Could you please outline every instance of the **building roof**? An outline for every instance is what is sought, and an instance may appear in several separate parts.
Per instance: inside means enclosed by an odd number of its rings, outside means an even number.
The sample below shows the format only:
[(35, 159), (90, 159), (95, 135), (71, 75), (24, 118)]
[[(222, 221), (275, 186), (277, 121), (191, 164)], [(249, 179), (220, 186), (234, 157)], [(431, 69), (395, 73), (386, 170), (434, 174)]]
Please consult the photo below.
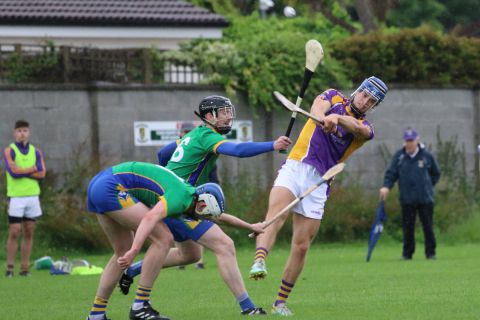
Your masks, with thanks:
[(0, 25), (49, 25), (53, 26), (64, 25), (108, 26), (174, 26), (223, 27), (228, 25), (228, 21), (224, 17), (180, 0), (0, 0)]

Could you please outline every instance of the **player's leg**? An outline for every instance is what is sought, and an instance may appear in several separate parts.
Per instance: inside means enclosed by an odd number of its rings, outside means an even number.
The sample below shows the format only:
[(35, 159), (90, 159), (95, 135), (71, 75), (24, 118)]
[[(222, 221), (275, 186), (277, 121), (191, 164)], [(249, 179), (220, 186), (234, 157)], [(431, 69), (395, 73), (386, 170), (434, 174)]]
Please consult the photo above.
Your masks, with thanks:
[[(174, 241), (171, 233), (163, 222), (158, 222), (149, 237), (151, 242), (144, 257), (140, 279), (137, 287), (135, 299), (130, 312), (130, 319), (150, 319), (154, 320), (161, 319), (169, 319), (159, 315), (157, 311), (152, 308), (150, 304), (150, 297), (154, 282), (158, 275), (162, 267), (169, 249)], [(109, 216), (122, 225), (134, 230), (138, 227), (143, 217), (150, 209), (140, 202), (134, 205), (116, 212), (109, 213)], [(121, 269), (120, 272), (114, 283), (118, 281), (121, 275)]]
[(25, 208), (23, 220), (23, 234), (21, 246), (21, 270), (20, 275), (27, 276), (31, 275), (28, 270), (30, 257), (33, 245), (33, 239), (36, 226), (36, 219), (40, 217), (42, 214), (39, 197), (37, 196), (30, 197), (24, 197), (25, 204)]
[(7, 265), (6, 276), (11, 278), (14, 274), (14, 269), (15, 259), (18, 248), (18, 239), (21, 233), (22, 229), (22, 224), (25, 211), (25, 205), (21, 198), (10, 198), (8, 205), (8, 218), (9, 224), (8, 235), (6, 244), (7, 260)]
[(273, 314), (292, 315), (288, 308), (286, 308), (286, 302), (304, 266), (307, 254), (311, 243), (318, 232), (320, 226), (321, 220), (309, 218), (299, 214), (293, 214), (293, 231), (290, 254), (287, 261), (278, 293), (272, 309)]
[(21, 230), (21, 224), (22, 218), (17, 218), (9, 216), (9, 223), (8, 236), (6, 245), (7, 257), (7, 264), (6, 277), (13, 277), (15, 258), (18, 247), (18, 238), (20, 234)]
[(36, 225), (35, 220), (29, 219), (24, 219), (23, 226), (23, 235), (21, 243), (21, 263), (20, 276), (30, 276), (29, 269), (29, 262), (33, 244), (33, 237)]
[(433, 204), (421, 204), (423, 205), (418, 205), (418, 209), (419, 217), (421, 221), (425, 240), (425, 254), (427, 259), (436, 259), (436, 242), (435, 235), (433, 229)]
[[(254, 261), (250, 271), (250, 278), (257, 280), (265, 278), (267, 274), (265, 259), (274, 244), (278, 233), (287, 219), (288, 215), (285, 216), (266, 228), (264, 233), (257, 236), (256, 243), (256, 249)], [(276, 186), (272, 188), (269, 199), (269, 205), (266, 217), (266, 221), (272, 218), (296, 198), (288, 188), (280, 186)]]
[(224, 281), (238, 301), (243, 314), (250, 315), (261, 314), (265, 314), (262, 308), (257, 308), (247, 293), (238, 265), (236, 257), (236, 252), (233, 240), (224, 233), (217, 225), (212, 225), (201, 237), (198, 241), (201, 245), (213, 251), (216, 256), (219, 271)]
[(415, 250), (415, 240), (414, 235), (416, 215), (416, 207), (413, 205), (402, 204), (402, 216), (403, 238), (403, 247), (402, 258), (405, 260), (411, 260)]
[(125, 252), (129, 250), (133, 241), (133, 232), (128, 228), (123, 226), (107, 215), (100, 214), (97, 215), (97, 219), (108, 239), (114, 251), (114, 253), (105, 267), (100, 279), (95, 298), (88, 319), (91, 320), (99, 320), (107, 318), (105, 315), (108, 302), (116, 283), (120, 277), (122, 271), (117, 262), (118, 257), (122, 256)]
[(196, 263), (196, 269), (205, 269), (204, 256), (204, 247), (202, 246), (200, 246), (200, 258)]
[[(172, 234), (176, 244), (176, 248), (170, 248), (167, 256), (163, 265), (164, 268), (174, 266), (182, 266), (196, 262), (200, 259), (200, 246), (194, 242), (199, 238), (214, 224), (209, 221), (203, 221), (185, 218), (185, 219), (167, 218), (163, 220)], [(121, 292), (127, 296), (128, 293), (134, 277), (141, 273), (143, 263), (143, 259), (131, 265), (123, 274), (119, 282), (119, 287)]]
[(201, 257), (201, 246), (190, 239), (185, 241), (175, 243), (175, 247), (170, 248), (163, 267), (166, 268), (175, 266), (179, 266), (191, 264), (196, 263)]

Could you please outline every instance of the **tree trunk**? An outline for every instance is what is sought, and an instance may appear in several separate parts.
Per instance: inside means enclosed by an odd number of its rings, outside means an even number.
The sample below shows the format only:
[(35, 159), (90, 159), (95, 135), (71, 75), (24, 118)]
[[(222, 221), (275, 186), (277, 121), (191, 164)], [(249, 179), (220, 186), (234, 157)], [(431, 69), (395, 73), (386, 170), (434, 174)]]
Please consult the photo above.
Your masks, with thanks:
[(312, 8), (312, 9), (316, 11), (320, 11), (327, 19), (335, 25), (337, 25), (345, 29), (351, 33), (353, 33), (351, 34), (357, 33), (357, 29), (352, 25), (345, 21), (337, 17), (332, 13), (330, 5), (329, 5), (327, 0), (318, 0), (320, 1), (315, 1), (315, 3), (311, 2)]
[(371, 5), (371, 1), (369, 0), (354, 0), (354, 5), (360, 20), (360, 21), (363, 26), (364, 30), (365, 33), (370, 31), (373, 30), (377, 29), (377, 25), (376, 23), (374, 14)]

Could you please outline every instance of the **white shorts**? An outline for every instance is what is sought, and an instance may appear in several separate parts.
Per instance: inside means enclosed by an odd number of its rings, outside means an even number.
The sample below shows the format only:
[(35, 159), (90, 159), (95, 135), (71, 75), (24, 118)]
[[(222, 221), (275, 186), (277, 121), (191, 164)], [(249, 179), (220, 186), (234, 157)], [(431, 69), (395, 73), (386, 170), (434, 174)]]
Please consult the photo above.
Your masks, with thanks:
[[(274, 183), (274, 186), (286, 187), (297, 197), (301, 196), (308, 188), (320, 181), (321, 176), (317, 170), (313, 166), (294, 160), (288, 160), (281, 168), (277, 177)], [(313, 191), (295, 206), (293, 207), (293, 211), (304, 216), (309, 218), (321, 220), (323, 216), (325, 203), (327, 199), (328, 184), (324, 183)]]
[(14, 197), (10, 198), (8, 215), (12, 217), (21, 218), (28, 218), (33, 219), (38, 217), (42, 215), (42, 211), (40, 205), (39, 196), (29, 196), (27, 197)]

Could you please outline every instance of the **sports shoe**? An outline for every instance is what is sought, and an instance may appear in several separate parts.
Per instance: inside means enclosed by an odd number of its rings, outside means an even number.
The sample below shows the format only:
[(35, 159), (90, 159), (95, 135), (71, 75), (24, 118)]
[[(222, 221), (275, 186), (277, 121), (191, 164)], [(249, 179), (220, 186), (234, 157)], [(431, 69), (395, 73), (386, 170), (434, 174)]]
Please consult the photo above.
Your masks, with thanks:
[(28, 271), (21, 271), (20, 273), (19, 271), (19, 276), (22, 276), (27, 277), (31, 276), (31, 273)]
[(14, 272), (9, 270), (7, 270), (5, 274), (6, 277), (8, 278), (12, 278), (14, 276)]
[(120, 289), (120, 290), (124, 295), (128, 295), (130, 287), (134, 281), (133, 278), (126, 274), (128, 273), (124, 272), (122, 275), (121, 279), (119, 281), (118, 285)]
[(143, 307), (137, 310), (130, 309), (129, 318), (131, 320), (145, 320), (143, 319), (150, 320), (170, 320), (170, 318), (160, 315), (159, 312), (154, 309), (153, 308), (149, 302), (144, 302), (144, 303)]
[(272, 311), (271, 311), (273, 315), (286, 316), (293, 316), (293, 312), (291, 312), (284, 302), (283, 303), (276, 306), (274, 304), (272, 307)]
[(267, 275), (267, 271), (265, 263), (265, 260), (261, 259), (259, 259), (255, 261), (251, 268), (250, 273), (250, 278), (255, 280), (264, 279)]
[(241, 312), (241, 315), (246, 315), (250, 316), (255, 315), (266, 315), (267, 313), (260, 307), (255, 307), (257, 308), (252, 308), (245, 310)]
[(204, 263), (196, 263), (196, 269), (205, 269), (205, 267)]

